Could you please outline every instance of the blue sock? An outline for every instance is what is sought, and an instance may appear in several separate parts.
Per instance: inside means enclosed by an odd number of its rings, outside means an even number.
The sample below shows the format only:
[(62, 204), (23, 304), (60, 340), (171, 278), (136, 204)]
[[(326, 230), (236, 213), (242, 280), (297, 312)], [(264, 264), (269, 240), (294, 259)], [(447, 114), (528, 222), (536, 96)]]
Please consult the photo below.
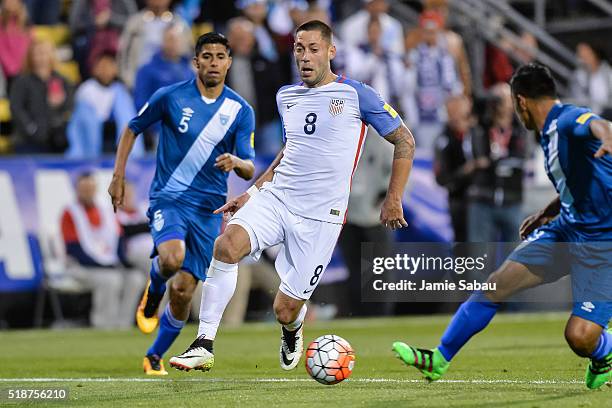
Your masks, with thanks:
[(492, 319), (499, 308), (499, 304), (494, 303), (484, 296), (483, 292), (479, 291), (472, 294), (468, 300), (461, 305), (455, 314), (441, 339), (441, 344), (437, 347), (447, 361), (450, 361), (472, 336), (484, 329)]
[(152, 262), (150, 273), (150, 279), (151, 283), (149, 287), (149, 292), (159, 294), (163, 294), (166, 289), (166, 283), (168, 279), (162, 275), (161, 276), (159, 265), (158, 257), (156, 256)]
[(160, 358), (170, 347), (179, 334), (182, 328), (185, 324), (185, 322), (177, 319), (171, 314), (169, 302), (168, 303), (160, 320), (160, 327), (156, 338), (154, 342), (147, 352), (147, 355), (158, 355)]
[(605, 328), (601, 334), (597, 345), (591, 356), (592, 360), (601, 360), (605, 358), (609, 354), (612, 352), (612, 334), (607, 332)]

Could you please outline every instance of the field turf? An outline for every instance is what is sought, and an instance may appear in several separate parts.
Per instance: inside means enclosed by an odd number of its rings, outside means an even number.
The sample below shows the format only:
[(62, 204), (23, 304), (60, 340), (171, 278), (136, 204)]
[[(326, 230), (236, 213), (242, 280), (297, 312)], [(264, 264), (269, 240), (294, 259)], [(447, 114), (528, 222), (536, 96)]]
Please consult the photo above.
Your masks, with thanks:
[[(428, 384), (421, 380), (416, 370), (404, 367), (390, 352), (391, 342), (400, 339), (418, 346), (435, 346), (450, 316), (435, 316), (380, 319), (354, 319), (307, 324), (305, 335), (307, 341), (323, 334), (337, 334), (348, 340), (356, 350), (356, 365), (351, 379), (335, 386), (323, 386), (308, 378), (302, 362), (295, 371), (286, 373), (278, 365), (279, 329), (273, 324), (248, 324), (239, 329), (222, 329), (215, 344), (216, 365), (211, 373), (170, 371), (163, 379), (144, 376), (141, 370), (142, 357), (152, 337), (143, 335), (135, 330), (123, 332), (89, 330), (37, 331), (9, 331), (0, 333), (0, 406), (18, 404), (6, 400), (8, 388), (37, 388), (68, 387), (70, 400), (58, 402), (19, 402), (27, 406), (98, 406), (119, 408), (128, 406), (217, 407), (221, 406), (276, 407), (307, 406), (334, 407), (370, 406), (411, 407), (612, 407), (612, 390), (606, 386), (597, 391), (587, 390), (583, 382), (586, 361), (573, 355), (563, 340), (563, 326), (568, 314), (503, 314), (496, 317), (489, 329), (479, 335), (456, 357), (443, 381)], [(183, 351), (193, 338), (196, 328), (188, 325), (166, 357)]]

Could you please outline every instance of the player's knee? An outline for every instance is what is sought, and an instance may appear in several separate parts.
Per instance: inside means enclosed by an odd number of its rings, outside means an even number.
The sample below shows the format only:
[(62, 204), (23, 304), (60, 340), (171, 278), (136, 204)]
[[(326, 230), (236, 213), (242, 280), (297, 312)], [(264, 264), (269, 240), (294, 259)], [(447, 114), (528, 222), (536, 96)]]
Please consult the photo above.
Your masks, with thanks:
[(240, 253), (240, 250), (237, 245), (231, 234), (223, 234), (217, 238), (214, 245), (214, 258), (220, 261), (231, 264), (238, 263), (242, 257)]
[(171, 287), (170, 296), (170, 300), (172, 304), (177, 306), (181, 306), (189, 305), (192, 299), (193, 292), (187, 288), (181, 285), (177, 285), (173, 283)]
[(184, 259), (184, 255), (173, 253), (169, 253), (165, 254), (160, 254), (159, 259), (159, 264), (161, 271), (164, 275), (170, 276), (178, 271), (182, 266)]
[(596, 346), (600, 333), (590, 325), (584, 324), (567, 324), (565, 331), (565, 337), (568, 344), (573, 351), (578, 355), (582, 357), (589, 357), (592, 353)]
[(275, 315), (277, 320), (280, 324), (285, 325), (289, 324), (295, 321), (299, 313), (300, 307), (287, 304), (275, 304), (274, 309)]

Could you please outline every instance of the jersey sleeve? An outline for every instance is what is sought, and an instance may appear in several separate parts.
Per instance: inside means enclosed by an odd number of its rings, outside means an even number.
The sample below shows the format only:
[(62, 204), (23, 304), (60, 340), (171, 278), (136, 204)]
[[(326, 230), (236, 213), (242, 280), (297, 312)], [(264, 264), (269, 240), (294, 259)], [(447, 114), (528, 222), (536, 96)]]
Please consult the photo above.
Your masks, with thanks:
[(236, 146), (235, 144), (236, 155), (243, 160), (253, 160), (255, 157), (254, 142), (255, 118), (253, 108), (246, 103), (241, 110), (239, 120), (236, 131)]
[(144, 106), (140, 110), (137, 116), (132, 119), (128, 124), (128, 127), (137, 135), (141, 133), (154, 123), (162, 119), (165, 109), (165, 102), (167, 93), (165, 88), (161, 88), (155, 92)]
[(601, 119), (601, 117), (590, 110), (586, 108), (579, 108), (577, 107), (570, 110), (561, 116), (559, 126), (563, 131), (571, 137), (584, 138), (591, 137), (592, 135), (590, 128), (590, 121)]
[(367, 85), (362, 83), (355, 83), (354, 87), (357, 91), (359, 102), (360, 112), (362, 120), (368, 125), (372, 125), (381, 136), (385, 136), (395, 130), (401, 125), (402, 121), (397, 112), (387, 103), (383, 99), (374, 89)]

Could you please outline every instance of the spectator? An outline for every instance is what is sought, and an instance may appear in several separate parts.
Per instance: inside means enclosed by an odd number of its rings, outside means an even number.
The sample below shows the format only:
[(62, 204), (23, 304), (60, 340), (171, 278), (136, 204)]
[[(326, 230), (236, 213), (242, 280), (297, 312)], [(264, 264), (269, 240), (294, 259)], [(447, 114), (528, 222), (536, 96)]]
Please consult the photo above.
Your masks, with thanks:
[(137, 73), (133, 92), (136, 109), (139, 110), (159, 88), (190, 79), (194, 76), (191, 60), (185, 56), (188, 46), (184, 41), (179, 27), (168, 25), (164, 31), (161, 51), (157, 52), (153, 57), (151, 61), (140, 68)]
[(514, 68), (508, 55), (502, 48), (490, 43), (486, 45), (485, 52), (485, 63), (483, 75), (483, 85), (485, 89), (488, 89), (494, 85), (500, 83), (504, 83), (509, 81), (514, 71)]
[(512, 242), (517, 239), (521, 218), (523, 166), (526, 148), (526, 136), (523, 127), (518, 124), (515, 119), (510, 88), (508, 84), (498, 84), (491, 89), (492, 98), (488, 102), (488, 116), (484, 121), (484, 133), (474, 141), (473, 155), (479, 160), (488, 159), (489, 166), (476, 168), (469, 191), (468, 228), (468, 237), (471, 242)]
[(578, 104), (590, 106), (595, 113), (601, 114), (605, 108), (611, 106), (612, 94), (612, 71), (601, 50), (586, 43), (578, 43), (576, 51), (580, 66), (574, 73), (570, 91), (572, 98), (574, 98)]
[(404, 91), (407, 73), (401, 58), (393, 53), (384, 50), (381, 45), (380, 37), (382, 34), (381, 22), (377, 19), (371, 19), (368, 24), (368, 38), (366, 43), (362, 44), (357, 48), (349, 48), (346, 52), (346, 75), (354, 79), (366, 83), (378, 91), (384, 100), (389, 102), (392, 106), (399, 106), (400, 96)]
[(244, 16), (252, 22), (254, 26), (254, 34), (259, 55), (271, 62), (277, 62), (279, 59), (279, 54), (278, 47), (275, 41), (274, 35), (267, 22), (268, 10), (267, 0), (238, 0), (237, 5), (241, 10)]
[(74, 0), (70, 10), (69, 23), (72, 35), (73, 43), (74, 58), (78, 63), (82, 78), (89, 78), (92, 65), (101, 53), (110, 52), (117, 53), (120, 34), (130, 15), (137, 12), (135, 0)]
[(448, 96), (463, 93), (463, 87), (458, 77), (454, 62), (445, 45), (439, 43), (440, 39), (440, 31), (443, 26), (442, 16), (433, 11), (426, 11), (420, 16), (419, 24), (422, 31), (422, 42), (408, 54), (409, 65), (413, 72), (416, 83), (412, 93), (407, 93), (404, 105), (407, 111), (408, 122), (415, 128), (415, 136), (417, 140), (417, 146), (421, 147), (428, 156), (432, 157), (434, 141), (441, 134), (446, 120), (445, 103)]
[(54, 25), (59, 24), (61, 8), (61, 0), (24, 0), (30, 17), (33, 24), (38, 25)]
[(339, 33), (342, 40), (346, 46), (352, 46), (357, 47), (368, 42), (368, 31), (367, 33), (368, 21), (374, 19), (378, 19), (381, 25), (382, 33), (380, 40), (382, 49), (403, 57), (405, 51), (404, 42), (403, 28), (400, 22), (388, 14), (389, 6), (387, 0), (362, 0), (364, 5), (364, 9), (347, 18), (341, 25)]
[(78, 200), (64, 210), (61, 220), (61, 228), (68, 258), (70, 263), (69, 272), (82, 284), (92, 290), (91, 324), (95, 327), (104, 328), (127, 328), (132, 325), (139, 295), (144, 288), (145, 279), (141, 271), (121, 269), (119, 251), (120, 229), (116, 219), (110, 207), (97, 204), (95, 198), (97, 188), (95, 179), (91, 173), (83, 173), (78, 178), (76, 187)]
[[(93, 77), (80, 85), (76, 92), (74, 112), (67, 128), (69, 147), (66, 154), (70, 158), (91, 158), (98, 157), (104, 151), (112, 151), (119, 138), (121, 132), (127, 124), (136, 114), (132, 98), (125, 86), (116, 79), (117, 73), (117, 65), (114, 55), (105, 53), (99, 57), (93, 68)], [(136, 155), (141, 155), (145, 152), (142, 138), (136, 140), (136, 151), (131, 152)]]
[(472, 107), (470, 99), (464, 95), (458, 95), (447, 99), (448, 122), (442, 134), (437, 138), (435, 145), (434, 164), (434, 170), (436, 181), (448, 190), (448, 204), (454, 235), (454, 242), (467, 242), (468, 208), (467, 193), (474, 171), (478, 168), (485, 168), (489, 166), (489, 160), (485, 158), (475, 159), (473, 155), (475, 141), (482, 138), (482, 129), (476, 125), (471, 113)]
[(9, 84), (13, 78), (20, 74), (31, 40), (31, 35), (28, 23), (28, 16), (26, 7), (21, 0), (2, 0), (0, 7), (0, 66)]
[(133, 87), (136, 73), (139, 68), (150, 61), (154, 54), (161, 49), (163, 33), (167, 26), (172, 25), (178, 27), (187, 44), (191, 45), (193, 41), (191, 30), (185, 21), (178, 15), (171, 12), (169, 8), (171, 0), (147, 0), (145, 8), (129, 18), (122, 32), (119, 44), (119, 61), (121, 78), (130, 89)]
[[(472, 92), (472, 83), (470, 66), (462, 37), (457, 33), (448, 28), (448, 23), (449, 11), (448, 0), (425, 0), (424, 5), (424, 11), (432, 11), (438, 13), (442, 18), (442, 26), (439, 34), (438, 45), (445, 47), (453, 58), (457, 69), (457, 73), (462, 82), (465, 95), (470, 96)], [(409, 50), (419, 44), (423, 39), (422, 29), (419, 26), (406, 35), (406, 48)]]
[(67, 146), (66, 133), (66, 127), (73, 104), (73, 88), (64, 77), (55, 71), (56, 61), (54, 45), (49, 42), (45, 41), (34, 41), (29, 48), (23, 74), (17, 77), (13, 82), (10, 94), (10, 102), (15, 138), (15, 153), (63, 153)]
[(283, 77), (280, 62), (272, 62), (260, 54), (256, 45), (255, 30), (254, 23), (243, 17), (237, 17), (228, 22), (228, 38), (232, 51), (232, 67), (228, 74), (227, 83), (251, 104), (256, 111), (257, 127), (256, 147), (258, 154), (276, 155), (280, 149), (282, 144), (282, 137), (280, 121), (277, 113), (276, 92), (283, 84)]
[(538, 43), (536, 37), (530, 32), (525, 31), (520, 34), (519, 41), (519, 45), (514, 47), (514, 51), (518, 59), (518, 65), (528, 64), (529, 63), (535, 61), (537, 55), (538, 49)]

